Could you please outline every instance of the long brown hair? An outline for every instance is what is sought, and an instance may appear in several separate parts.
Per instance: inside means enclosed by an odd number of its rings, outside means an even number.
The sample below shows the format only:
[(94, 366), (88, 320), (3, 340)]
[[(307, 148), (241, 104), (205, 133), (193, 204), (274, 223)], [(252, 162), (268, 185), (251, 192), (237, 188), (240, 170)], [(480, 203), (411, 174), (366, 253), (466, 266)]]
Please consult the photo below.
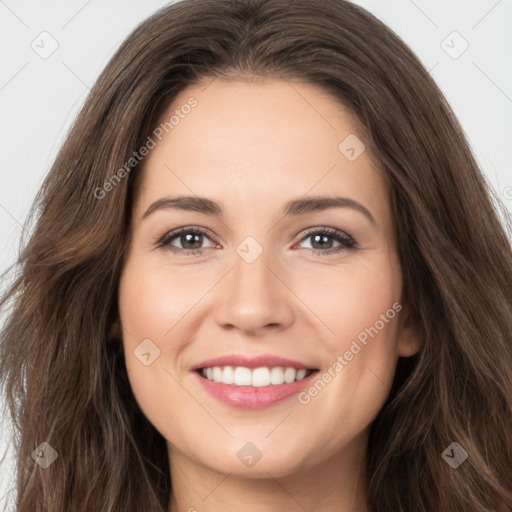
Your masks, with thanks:
[[(365, 10), (344, 0), (185, 0), (162, 9), (135, 29), (111, 60), (92, 89), (35, 200), (27, 226), (28, 240), (22, 244), (13, 283), (0, 301), (5, 317), (0, 349), (0, 381), (16, 428), (17, 512), (62, 511), (167, 511), (172, 486), (164, 439), (142, 414), (130, 390), (121, 343), (108, 335), (117, 314), (117, 287), (126, 247), (137, 164), (118, 173), (154, 131), (164, 111), (179, 91), (203, 78), (227, 80), (255, 76), (309, 82), (329, 92), (354, 113), (389, 185), (404, 281), (403, 300), (422, 334), (423, 344), (417, 356), (399, 360), (394, 384), (386, 404), (371, 426), (368, 455), (369, 505), (372, 512), (485, 512), (512, 505), (512, 250), (499, 214), (510, 221), (474, 160), (463, 132), (438, 87), (416, 57), (392, 31)], [(33, 460), (31, 453), (45, 441), (58, 453), (58, 459), (45, 470)], [(468, 453), (468, 459), (455, 470), (441, 455), (455, 441)]]

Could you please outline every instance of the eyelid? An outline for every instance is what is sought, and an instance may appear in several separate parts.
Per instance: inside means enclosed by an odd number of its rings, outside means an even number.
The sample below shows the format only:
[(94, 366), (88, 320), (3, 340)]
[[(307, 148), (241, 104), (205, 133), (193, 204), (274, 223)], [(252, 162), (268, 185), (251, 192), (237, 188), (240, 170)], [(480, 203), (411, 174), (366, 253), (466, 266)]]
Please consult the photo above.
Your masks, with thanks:
[(190, 253), (194, 251), (202, 251), (209, 248), (191, 249), (186, 249), (176, 248), (170, 245), (170, 241), (173, 240), (179, 236), (184, 233), (189, 233), (189, 232), (202, 234), (207, 238), (211, 240), (214, 244), (219, 245), (209, 229), (198, 226), (189, 225), (191, 226), (184, 226), (167, 232), (162, 236), (157, 239), (157, 248), (168, 249), (175, 252)]
[(299, 241), (305, 237), (312, 234), (317, 233), (327, 233), (332, 235), (336, 235), (340, 237), (344, 237), (348, 239), (354, 239), (349, 234), (344, 231), (340, 229), (328, 226), (322, 225), (324, 226), (314, 226), (301, 231), (297, 236), (299, 237)]
[(308, 249), (316, 254), (328, 254), (341, 252), (344, 250), (354, 249), (358, 248), (358, 244), (355, 238), (345, 231), (327, 226), (317, 226), (315, 227), (308, 228), (299, 233), (299, 239), (294, 246), (297, 245), (314, 234), (321, 234), (326, 235), (338, 241), (342, 244), (342, 247), (325, 249), (326, 250), (312, 249)]

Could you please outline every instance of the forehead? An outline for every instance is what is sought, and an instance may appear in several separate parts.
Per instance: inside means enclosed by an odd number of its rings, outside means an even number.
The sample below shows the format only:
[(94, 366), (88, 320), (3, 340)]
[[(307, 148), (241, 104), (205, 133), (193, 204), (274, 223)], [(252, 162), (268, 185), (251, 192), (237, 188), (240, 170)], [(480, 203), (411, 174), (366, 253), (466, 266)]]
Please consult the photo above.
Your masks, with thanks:
[[(339, 194), (353, 197), (378, 209), (387, 209), (387, 195), (384, 181), (372, 155), (366, 150), (358, 121), (336, 98), (319, 88), (309, 84), (276, 80), (263, 80), (251, 82), (212, 80), (189, 86), (177, 95), (160, 120), (161, 141), (154, 137), (157, 145), (144, 160), (140, 185), (141, 207), (165, 193), (207, 196), (249, 205), (257, 197), (259, 209), (275, 204), (280, 206), (289, 199), (310, 194), (314, 195)], [(265, 197), (265, 206), (260, 202)]]

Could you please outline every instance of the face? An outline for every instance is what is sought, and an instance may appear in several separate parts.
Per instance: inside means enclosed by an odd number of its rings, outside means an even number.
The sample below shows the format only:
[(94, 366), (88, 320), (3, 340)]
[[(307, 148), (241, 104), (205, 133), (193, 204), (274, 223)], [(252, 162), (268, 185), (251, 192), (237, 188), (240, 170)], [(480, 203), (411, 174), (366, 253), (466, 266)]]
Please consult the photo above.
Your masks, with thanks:
[(288, 475), (364, 449), (368, 428), (388, 396), (398, 356), (409, 356), (418, 349), (415, 339), (404, 326), (405, 305), (401, 304), (402, 280), (389, 199), (384, 182), (352, 115), (333, 97), (311, 85), (281, 81), (223, 82), (217, 80), (185, 88), (165, 113), (164, 122), (175, 116), (146, 157), (133, 206), (130, 243), (119, 287), (120, 320), (128, 374), (133, 391), (142, 411), (168, 442), (169, 452), (213, 470), (252, 477)]

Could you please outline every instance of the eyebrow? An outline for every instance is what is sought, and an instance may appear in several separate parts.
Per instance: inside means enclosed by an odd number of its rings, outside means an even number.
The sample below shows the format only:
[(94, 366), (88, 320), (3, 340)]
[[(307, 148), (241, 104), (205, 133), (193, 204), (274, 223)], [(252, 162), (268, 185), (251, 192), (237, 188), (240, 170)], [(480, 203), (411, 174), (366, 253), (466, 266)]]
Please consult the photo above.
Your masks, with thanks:
[[(313, 212), (322, 211), (331, 208), (349, 208), (357, 211), (363, 214), (372, 224), (376, 225), (375, 219), (367, 208), (353, 199), (342, 197), (324, 197), (318, 196), (289, 201), (285, 206), (283, 210), (283, 216), (290, 215), (295, 216)], [(222, 209), (219, 204), (207, 198), (195, 196), (180, 196), (176, 197), (166, 197), (159, 199), (152, 203), (143, 215), (142, 219), (146, 218), (155, 211), (163, 209), (175, 209), (187, 211), (192, 211), (218, 217), (222, 216)]]

